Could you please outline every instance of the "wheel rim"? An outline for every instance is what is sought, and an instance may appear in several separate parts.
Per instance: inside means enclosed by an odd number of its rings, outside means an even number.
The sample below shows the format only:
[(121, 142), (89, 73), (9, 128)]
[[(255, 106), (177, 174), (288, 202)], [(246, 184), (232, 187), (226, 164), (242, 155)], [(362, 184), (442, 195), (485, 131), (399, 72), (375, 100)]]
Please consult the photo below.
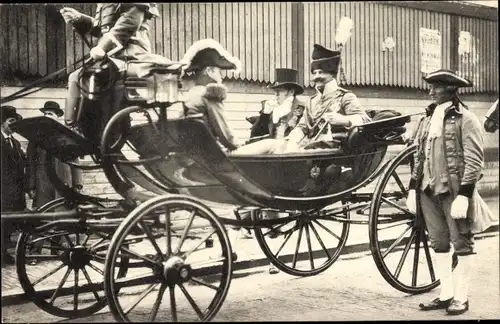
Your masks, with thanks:
[[(16, 268), (20, 284), (29, 299), (39, 307), (52, 315), (67, 318), (73, 318), (89, 316), (106, 306), (106, 300), (102, 290), (102, 286), (104, 269), (103, 265), (104, 257), (101, 258), (100, 265), (98, 259), (98, 253), (102, 254), (102, 243), (107, 234), (96, 235), (86, 228), (77, 228), (73, 230), (57, 229), (58, 228), (40, 231), (24, 232), (19, 237), (16, 249)], [(38, 210), (38, 212), (47, 212), (59, 210), (65, 207), (66, 200), (59, 199), (44, 206), (44, 210)], [(117, 273), (122, 276), (126, 271), (126, 261)], [(54, 287), (55, 290), (47, 292), (43, 285)], [(82, 285), (89, 288), (82, 291)], [(30, 263), (35, 260), (39, 262), (35, 264)]]
[[(296, 276), (310, 276), (318, 274), (328, 269), (338, 258), (342, 250), (346, 243), (349, 231), (349, 223), (341, 223), (322, 215), (322, 219), (314, 217), (316, 213), (309, 215), (304, 212), (297, 220), (289, 221), (284, 221), (284, 223), (267, 228), (255, 228), (255, 235), (260, 247), (273, 265), (284, 272)], [(341, 215), (348, 221), (350, 215), (348, 210), (344, 209)], [(262, 219), (261, 214), (258, 214), (256, 219)], [(272, 237), (278, 234), (277, 238)]]
[(417, 150), (414, 146), (403, 151), (390, 163), (377, 185), (371, 206), (369, 222), (369, 228), (370, 246), (373, 258), (381, 274), (389, 284), (400, 291), (413, 294), (428, 292), (438, 286), (439, 282), (436, 277), (433, 261), (433, 254), (429, 244), (424, 222), (420, 216), (418, 217), (407, 210), (405, 204), (408, 190), (407, 185), (413, 166), (413, 156)]
[[(232, 257), (230, 243), (224, 228), (210, 209), (191, 198), (174, 196), (167, 197), (163, 196), (149, 200), (138, 207), (127, 217), (113, 237), (106, 261), (105, 289), (110, 308), (117, 321), (132, 322), (150, 321), (207, 321), (213, 318), (220, 308), (227, 294), (231, 280), (232, 268)], [(114, 277), (115, 261), (120, 254), (125, 254), (138, 261), (142, 264), (120, 280), (107, 280)], [(147, 238), (137, 243), (130, 243), (133, 238), (143, 232)], [(162, 302), (166, 303), (163, 310), (159, 312)], [(126, 249), (122, 248), (124, 243), (130, 246)], [(115, 292), (120, 286), (120, 294)]]

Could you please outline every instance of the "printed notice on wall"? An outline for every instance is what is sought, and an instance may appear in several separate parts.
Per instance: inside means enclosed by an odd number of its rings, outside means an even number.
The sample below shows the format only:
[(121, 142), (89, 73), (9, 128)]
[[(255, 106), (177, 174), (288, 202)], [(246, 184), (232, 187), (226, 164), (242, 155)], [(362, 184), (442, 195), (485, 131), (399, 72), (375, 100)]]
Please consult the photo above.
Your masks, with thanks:
[(425, 28), (420, 28), (420, 42), (421, 64), (421, 72), (425, 73), (425, 74), (441, 69), (442, 57), (441, 39), (441, 35), (439, 31)]

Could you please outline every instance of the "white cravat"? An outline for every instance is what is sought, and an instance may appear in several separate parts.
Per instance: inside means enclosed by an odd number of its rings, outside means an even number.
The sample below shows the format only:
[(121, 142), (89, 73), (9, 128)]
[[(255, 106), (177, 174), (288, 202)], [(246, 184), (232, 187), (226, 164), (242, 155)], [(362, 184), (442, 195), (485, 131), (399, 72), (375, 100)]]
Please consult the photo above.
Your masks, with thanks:
[(286, 115), (290, 112), (294, 97), (292, 95), (284, 100), (282, 104), (274, 108), (273, 115), (273, 123), (276, 124), (279, 120), (282, 117)]
[(430, 139), (440, 137), (442, 136), (443, 118), (444, 120), (445, 111), (449, 104), (448, 102), (439, 105), (435, 107), (434, 111), (431, 118), (430, 123), (428, 138)]

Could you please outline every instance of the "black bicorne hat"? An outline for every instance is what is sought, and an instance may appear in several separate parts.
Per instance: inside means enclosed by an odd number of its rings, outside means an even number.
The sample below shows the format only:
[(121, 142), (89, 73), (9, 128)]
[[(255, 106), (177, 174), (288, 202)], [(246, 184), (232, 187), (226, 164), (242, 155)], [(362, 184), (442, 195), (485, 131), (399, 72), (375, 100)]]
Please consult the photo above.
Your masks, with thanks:
[(465, 87), (472, 87), (473, 85), (471, 81), (465, 78), (459, 76), (451, 70), (442, 69), (432, 72), (422, 78), (429, 84), (448, 86)]

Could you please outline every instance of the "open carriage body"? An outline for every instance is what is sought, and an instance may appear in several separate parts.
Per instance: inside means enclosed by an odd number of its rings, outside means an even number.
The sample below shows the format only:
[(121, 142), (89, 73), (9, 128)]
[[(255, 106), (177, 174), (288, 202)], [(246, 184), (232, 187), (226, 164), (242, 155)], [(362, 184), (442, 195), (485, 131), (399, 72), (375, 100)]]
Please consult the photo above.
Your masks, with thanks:
[[(99, 234), (100, 240), (107, 241), (98, 252), (86, 250), (75, 243), (71, 248), (85, 250), (81, 256), (105, 258), (103, 275), (106, 300), (117, 320), (126, 321), (139, 319), (129, 314), (120, 296), (120, 291), (134, 286), (151, 285), (142, 293), (147, 294), (159, 286), (158, 299), (170, 289), (171, 320), (178, 320), (173, 290), (177, 285), (187, 298), (197, 320), (211, 320), (221, 307), (230, 284), (234, 258), (225, 225), (253, 228), (260, 247), (273, 264), (291, 275), (310, 276), (325, 271), (337, 260), (346, 243), (350, 224), (368, 224), (371, 250), (381, 274), (395, 288), (408, 293), (419, 293), (431, 290), (440, 283), (435, 278), (423, 221), (403, 208), (407, 190), (396, 169), (402, 166), (411, 172), (414, 146), (409, 146), (390, 161), (383, 161), (389, 146), (407, 144), (404, 140), (405, 124), (410, 121), (410, 116), (400, 116), (352, 128), (338, 148), (294, 154), (252, 156), (227, 154), (220, 146), (204, 120), (198, 116), (167, 118), (167, 111), (174, 102), (175, 96), (158, 91), (148, 100), (123, 95), (122, 109), (115, 113), (101, 130), (100, 143), (94, 138), (89, 139), (46, 117), (28, 118), (14, 125), (17, 132), (30, 141), (34, 141), (48, 152), (47, 168), (52, 181), (74, 209), (57, 215), (49, 206), (35, 215), (24, 215), (26, 219), (45, 219), (35, 232), (49, 237), (49, 228), (63, 227), (67, 232), (74, 222), (66, 220), (70, 215), (87, 234), (108, 232), (107, 236)], [(59, 180), (51, 166), (52, 158), (68, 161), (82, 155), (93, 155), (112, 186), (124, 199), (110, 209), (100, 205), (99, 199), (77, 193)], [(97, 299), (94, 307), (64, 312), (50, 305), (53, 300), (36, 293), (33, 281), (24, 279), (23, 288), (40, 307), (55, 315), (68, 317), (88, 315), (105, 306), (103, 299)], [(214, 293), (204, 310), (196, 306), (185, 291), (188, 284), (209, 289)], [(153, 65), (150, 72), (156, 85), (158, 73), (178, 83), (179, 67)], [(234, 205), (236, 218), (220, 217), (204, 201)], [(393, 238), (389, 247), (380, 241), (380, 230), (399, 225), (405, 226), (402, 233)], [(292, 235), (299, 235), (293, 258), (280, 257), (280, 251)], [(415, 257), (406, 282), (400, 277), (402, 265), (413, 245)], [(389, 268), (386, 256), (395, 250), (403, 254), (396, 268)], [(18, 255), (26, 257), (27, 243), (34, 238), (27, 234), (20, 238)], [(313, 233), (322, 249), (320, 260), (315, 262), (316, 254), (310, 244)], [(127, 123), (133, 113), (143, 113), (148, 121), (132, 125)], [(417, 282), (418, 268), (423, 266), (429, 270), (428, 280)], [(374, 193), (356, 193), (360, 189), (378, 179)], [(121, 151), (126, 144), (138, 155), (138, 159), (127, 158)], [(133, 250), (133, 246), (143, 241), (149, 242), (151, 251)], [(277, 253), (272, 249), (276, 244), (269, 241), (271, 235), (284, 241)], [(189, 257), (204, 245), (200, 257), (210, 259), (190, 261)], [(329, 232), (337, 241), (325, 244), (320, 236)], [(218, 276), (218, 285), (209, 284), (198, 278)], [(282, 212), (286, 217), (266, 217), (268, 211)], [(302, 236), (307, 243), (306, 252), (298, 253)], [(340, 225), (337, 232), (328, 227), (332, 221)], [(395, 179), (397, 190), (387, 185), (390, 179)], [(249, 211), (250, 219), (242, 219), (242, 210)], [(301, 257), (309, 267), (305, 269), (298, 265)], [(361, 219), (351, 219), (350, 213), (355, 210)], [(420, 260), (418, 250), (425, 250), (425, 260)], [(73, 264), (63, 262), (70, 270), (79, 268)], [(159, 305), (155, 301), (153, 311), (155, 318)], [(214, 256), (206, 252), (206, 247), (216, 251)], [(126, 94), (127, 86), (128, 79), (121, 84)], [(148, 270), (139, 276), (135, 269)], [(388, 207), (393, 213), (382, 213)], [(79, 294), (74, 290), (75, 302)], [(17, 263), (27, 262), (18, 258)]]

